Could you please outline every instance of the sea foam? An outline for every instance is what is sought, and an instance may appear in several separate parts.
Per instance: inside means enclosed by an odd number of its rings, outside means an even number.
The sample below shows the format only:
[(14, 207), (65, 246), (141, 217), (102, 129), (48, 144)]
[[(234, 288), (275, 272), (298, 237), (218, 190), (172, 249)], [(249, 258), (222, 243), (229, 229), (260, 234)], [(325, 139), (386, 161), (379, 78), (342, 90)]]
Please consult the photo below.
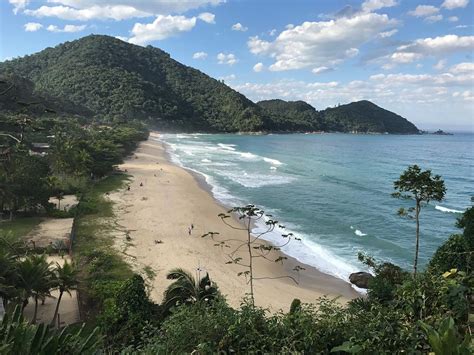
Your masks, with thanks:
[(232, 144), (228, 144), (218, 143), (217, 145), (223, 149), (231, 151), (235, 151), (237, 149), (233, 148), (237, 145)]
[(449, 213), (458, 213), (460, 214), (464, 212), (464, 211), (453, 209), (452, 209), (445, 207), (437, 205), (436, 204), (435, 209), (436, 209), (442, 212)]
[(269, 163), (273, 165), (282, 165), (283, 163), (276, 159), (266, 158), (268, 157), (263, 157), (263, 159), (264, 161)]

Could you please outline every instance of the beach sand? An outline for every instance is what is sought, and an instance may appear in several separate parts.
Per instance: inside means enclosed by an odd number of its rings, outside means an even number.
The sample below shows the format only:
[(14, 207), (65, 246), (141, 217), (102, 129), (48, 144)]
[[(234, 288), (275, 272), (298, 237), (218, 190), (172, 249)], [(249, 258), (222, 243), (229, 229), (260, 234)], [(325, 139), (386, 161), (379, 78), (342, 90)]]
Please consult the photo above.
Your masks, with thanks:
[[(234, 241), (230, 248), (215, 247), (215, 242), (207, 238), (200, 237), (207, 232), (219, 232), (221, 237), (245, 240), (246, 233), (226, 227), (217, 214), (226, 212), (228, 208), (222, 207), (190, 172), (169, 162), (163, 144), (154, 140), (158, 134), (152, 133), (148, 141), (142, 142), (134, 154), (121, 165), (120, 169), (131, 175), (130, 190), (124, 188), (109, 195), (114, 202), (116, 221), (123, 233), (117, 234), (116, 246), (139, 273), (145, 274), (142, 270), (147, 267), (152, 269), (156, 275), (152, 281), (151, 298), (157, 302), (161, 301), (163, 292), (170, 282), (166, 278), (167, 271), (180, 266), (196, 275), (208, 273), (232, 306), (239, 306), (249, 288), (244, 276), (237, 276), (237, 272), (244, 271), (241, 266), (225, 264), (229, 259), (226, 253), (239, 243)], [(331, 276), (322, 273), (311, 267), (303, 265), (306, 269), (297, 274), (291, 270), (298, 263), (290, 257), (283, 265), (260, 258), (254, 260), (254, 272), (256, 277), (269, 277), (265, 279), (255, 281), (255, 303), (274, 311), (281, 309), (288, 310), (293, 299), (298, 298), (305, 302), (313, 302), (320, 296), (338, 297), (341, 302), (360, 296), (348, 283)], [(300, 280), (298, 285), (288, 278), (278, 278), (286, 275), (290, 275)], [(195, 225), (190, 236), (187, 232), (191, 224)], [(277, 257), (277, 252), (272, 253), (273, 260)], [(243, 262), (247, 256), (242, 252)], [(158, 245), (155, 241), (162, 241)]]

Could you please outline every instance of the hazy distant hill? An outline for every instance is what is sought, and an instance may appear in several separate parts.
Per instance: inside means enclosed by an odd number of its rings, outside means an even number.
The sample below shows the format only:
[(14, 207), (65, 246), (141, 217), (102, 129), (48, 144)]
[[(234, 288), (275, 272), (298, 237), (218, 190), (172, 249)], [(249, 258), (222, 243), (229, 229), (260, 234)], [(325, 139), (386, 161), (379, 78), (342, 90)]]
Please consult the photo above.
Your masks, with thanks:
[(143, 47), (130, 44), (109, 36), (91, 35), (75, 41), (65, 43), (22, 58), (0, 63), (0, 74), (26, 77), (35, 84), (35, 92), (68, 101), (90, 111), (89, 115), (96, 118), (110, 120), (135, 118), (149, 121), (163, 128), (223, 132), (248, 131), (303, 131), (314, 130), (363, 131), (401, 133), (416, 133), (416, 127), (401, 117), (367, 102), (356, 103), (318, 112), (310, 105), (302, 101), (290, 102), (279, 100), (264, 101), (256, 104), (223, 83), (199, 71), (173, 60), (166, 52), (151, 46)]
[(410, 133), (418, 133), (417, 127), (404, 118), (394, 113), (384, 109), (368, 101), (361, 101), (339, 106), (334, 108), (328, 108), (322, 111), (318, 111), (306, 102), (302, 101), (267, 100), (256, 103), (268, 112), (276, 127), (281, 130), (287, 129), (294, 130), (318, 130), (348, 132), (354, 131), (361, 132), (367, 132)]

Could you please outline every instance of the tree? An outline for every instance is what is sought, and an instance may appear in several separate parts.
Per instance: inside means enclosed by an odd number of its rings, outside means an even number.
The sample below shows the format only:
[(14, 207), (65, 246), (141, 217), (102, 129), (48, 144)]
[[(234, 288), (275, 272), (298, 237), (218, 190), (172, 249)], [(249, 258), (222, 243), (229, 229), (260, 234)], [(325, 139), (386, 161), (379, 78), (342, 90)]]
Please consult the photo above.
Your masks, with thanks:
[(196, 279), (191, 273), (180, 268), (174, 268), (167, 275), (167, 279), (175, 281), (165, 290), (163, 303), (165, 310), (169, 310), (172, 307), (180, 304), (191, 303), (203, 300), (206, 301), (210, 301), (216, 298), (219, 293), (217, 287), (211, 280), (208, 274), (201, 278), (199, 274)]
[(399, 179), (394, 182), (394, 188), (396, 192), (392, 194), (392, 197), (413, 200), (415, 203), (415, 207), (411, 207), (407, 209), (399, 208), (398, 215), (408, 217), (416, 220), (416, 242), (414, 262), (414, 275), (416, 277), (418, 262), (420, 231), (420, 213), (422, 208), (432, 200), (439, 201), (443, 200), (446, 192), (445, 184), (440, 175), (432, 175), (431, 170), (422, 171), (419, 166), (413, 165), (403, 172)]
[(22, 308), (24, 309), (28, 303), (28, 298), (33, 297), (35, 302), (34, 314), (33, 315), (32, 323), (33, 325), (36, 321), (38, 305), (38, 301), (40, 298), (48, 296), (52, 287), (52, 273), (50, 267), (50, 263), (47, 262), (45, 255), (30, 255), (18, 264), (18, 287), (20, 291), (22, 303)]
[[(286, 228), (275, 220), (271, 219), (272, 215), (265, 215), (264, 211), (253, 205), (248, 205), (244, 207), (235, 207), (228, 211), (228, 214), (221, 213), (219, 216), (223, 223), (233, 229), (245, 232), (246, 236), (245, 242), (240, 239), (230, 238), (222, 240), (218, 240), (219, 233), (213, 232), (206, 233), (201, 237), (209, 237), (218, 243), (214, 245), (222, 248), (226, 247), (231, 248), (228, 242), (237, 242), (237, 246), (227, 255), (230, 259), (226, 264), (235, 264), (243, 267), (247, 270), (238, 273), (238, 276), (245, 276), (250, 288), (249, 294), (251, 305), (255, 305), (254, 292), (254, 280), (269, 279), (288, 278), (297, 283), (296, 279), (288, 275), (273, 277), (256, 277), (254, 273), (254, 259), (258, 258), (262, 258), (272, 262), (282, 263), (288, 258), (284, 256), (277, 256), (274, 260), (271, 254), (274, 251), (278, 251), (284, 246), (291, 242), (292, 239), (300, 241), (300, 238), (294, 237), (292, 233), (282, 234), (284, 241), (281, 245), (275, 246), (269, 244), (262, 241), (262, 237), (267, 234), (272, 232), (277, 226), (281, 229)], [(265, 217), (269, 217), (265, 222), (266, 229), (260, 233), (252, 234), (252, 230), (255, 224), (260, 220), (265, 219)], [(226, 221), (231, 217), (230, 213), (235, 213), (243, 223), (238, 227)], [(238, 254), (242, 248), (246, 248), (247, 259), (246, 261)], [(297, 264), (293, 269), (296, 273), (305, 269)]]
[(62, 266), (57, 262), (54, 271), (54, 282), (59, 291), (59, 295), (56, 306), (53, 318), (51, 322), (51, 326), (55, 324), (59, 309), (59, 307), (64, 291), (70, 295), (70, 291), (75, 290), (78, 284), (78, 271), (73, 263), (68, 263), (66, 260)]

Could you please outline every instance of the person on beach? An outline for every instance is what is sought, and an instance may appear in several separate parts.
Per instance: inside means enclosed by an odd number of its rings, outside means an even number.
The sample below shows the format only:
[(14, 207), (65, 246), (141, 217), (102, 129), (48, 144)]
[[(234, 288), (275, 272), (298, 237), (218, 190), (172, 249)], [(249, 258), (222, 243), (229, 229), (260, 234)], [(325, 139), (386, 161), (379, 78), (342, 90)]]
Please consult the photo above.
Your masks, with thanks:
[(140, 186), (141, 187), (143, 187), (143, 183), (141, 181)]
[(194, 228), (194, 224), (191, 224), (191, 230), (195, 229)]
[(192, 228), (188, 227), (188, 235), (191, 236), (191, 229)]

